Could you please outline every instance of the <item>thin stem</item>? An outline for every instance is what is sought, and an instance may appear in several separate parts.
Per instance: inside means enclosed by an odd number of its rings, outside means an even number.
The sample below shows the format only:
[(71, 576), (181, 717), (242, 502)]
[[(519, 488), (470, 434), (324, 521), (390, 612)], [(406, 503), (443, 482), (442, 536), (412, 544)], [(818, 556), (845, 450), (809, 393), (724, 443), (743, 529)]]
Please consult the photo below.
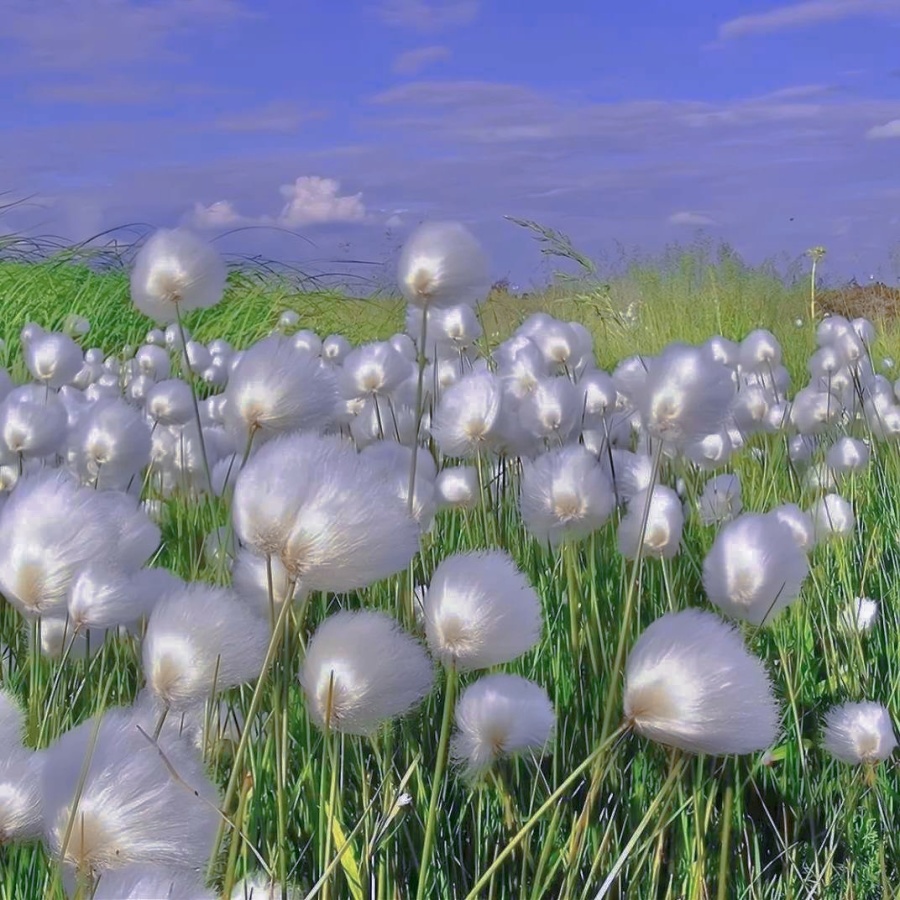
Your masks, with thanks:
[(437, 811), (443, 784), (449, 749), (449, 742), (458, 678), (455, 666), (447, 667), (443, 716), (427, 817), (425, 835), (420, 863), (420, 873), (416, 898), (422, 900), (427, 896), (429, 887), (430, 865), (436, 834)]
[(542, 817), (600, 756), (623, 734), (628, 730), (629, 726), (625, 722), (583, 760), (550, 795), (500, 853), (495, 858), (466, 896), (465, 900), (476, 900), (481, 896), (481, 892), (490, 881), (497, 870), (508, 857), (530, 832)]
[[(235, 794), (241, 775), (241, 768), (245, 754), (249, 745), (252, 731), (252, 723), (259, 710), (267, 675), (280, 645), (281, 639), (291, 607), (291, 602), (288, 598), (284, 603), (277, 619), (246, 716), (244, 728), (235, 754), (231, 772), (221, 808), (226, 815)], [(207, 873), (208, 879), (212, 877), (221, 842), (224, 836), (226, 820), (224, 818), (220, 821)]]
[(212, 482), (199, 408), (199, 404), (187, 354), (186, 343), (187, 343), (181, 316), (180, 305), (175, 303), (176, 313), (176, 319), (181, 340), (181, 347), (183, 359), (183, 366), (186, 379), (190, 388), (194, 413), (198, 431), (198, 435), (204, 469), (208, 484), (211, 488)]
[(417, 468), (419, 441), (419, 431), (423, 413), (424, 373), (427, 362), (425, 351), (427, 335), (427, 307), (422, 312), (422, 320), (417, 361), (418, 365), (417, 384), (415, 406), (415, 434), (413, 444), (413, 450), (410, 467), (408, 498), (408, 512), (412, 517), (414, 506), (414, 491)]

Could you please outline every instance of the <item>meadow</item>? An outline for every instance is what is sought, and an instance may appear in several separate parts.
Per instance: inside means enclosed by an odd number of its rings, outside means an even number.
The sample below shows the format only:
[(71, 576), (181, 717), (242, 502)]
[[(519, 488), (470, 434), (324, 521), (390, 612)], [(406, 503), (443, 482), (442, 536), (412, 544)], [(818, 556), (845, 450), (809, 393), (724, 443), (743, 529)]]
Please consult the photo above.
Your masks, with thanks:
[[(43, 631), (22, 596), (0, 600), (0, 688), (21, 709), (22, 741), (10, 741), (15, 716), (0, 704), (0, 897), (3, 900), (123, 895), (166, 878), (178, 881), (165, 837), (183, 804), (216, 832), (211, 860), (186, 873), (170, 897), (574, 898), (878, 898), (900, 897), (900, 779), (892, 758), (837, 759), (822, 740), (828, 710), (846, 702), (875, 701), (895, 716), (900, 707), (900, 430), (871, 421), (876, 408), (893, 411), (900, 327), (810, 317), (809, 278), (787, 280), (730, 256), (687, 252), (662, 262), (636, 263), (608, 281), (590, 275), (531, 296), (495, 291), (477, 307), (477, 329), (464, 318), (447, 340), (424, 356), (447, 353), (448, 373), (424, 369), (413, 342), (396, 341), (400, 382), (371, 405), (380, 387), (350, 388), (349, 346), (330, 362), (320, 339), (341, 334), (353, 346), (384, 344), (407, 328), (407, 302), (400, 294), (350, 299), (344, 292), (298, 287), (296, 279), (249, 266), (230, 270), (224, 299), (209, 308), (184, 311), (189, 339), (225, 356), (276, 336), (336, 379), (349, 414), (300, 429), (283, 464), (267, 426), (233, 427), (214, 398), (238, 387), (241, 358), (215, 383), (182, 353), (178, 330), (152, 337), (165, 359), (138, 351), (155, 325), (134, 303), (128, 270), (67, 259), (0, 261), (0, 334), (5, 364), (15, 385), (43, 380), (32, 352), (48, 331), (72, 334), (82, 350), (97, 348), (75, 389), (45, 381), (20, 401), (40, 405), (61, 389), (72, 408), (58, 445), (37, 451), (0, 449), (0, 584), (5, 595), (24, 583), (1, 569), (51, 554), (93, 522), (92, 499), (81, 498), (85, 521), (54, 502), (26, 508), (28, 483), (73, 471), (71, 489), (146, 500), (160, 544), (138, 565), (167, 570), (182, 581), (154, 585), (134, 620), (86, 619), (86, 627), (71, 629), (77, 568), (54, 573), (57, 626)], [(778, 708), (777, 739), (747, 752), (706, 746), (703, 715), (695, 723), (694, 749), (624, 711), (625, 660), (651, 622), (695, 608), (733, 624), (747, 649), (765, 667)], [(279, 552), (256, 550), (251, 577), (238, 584), (234, 560), (253, 546), (251, 520), (315, 471), (318, 434), (346, 435), (383, 468), (369, 470), (393, 488), (379, 495), (372, 484), (348, 482), (328, 503), (349, 510), (355, 490), (370, 509), (347, 513), (363, 531), (338, 567), (292, 598), (303, 576), (273, 567)], [(513, 654), (487, 648), (478, 664), (463, 664), (429, 615), (443, 561), (472, 551), (505, 551), (540, 603), (540, 637)], [(643, 378), (621, 362), (640, 354), (652, 374), (654, 360), (676, 341), (698, 347), (716, 335), (734, 373), (728, 452), (686, 453), (687, 439), (652, 431), (657, 405), (638, 402)], [(531, 424), (520, 453), (508, 436), (475, 452), (456, 435), (444, 400), (464, 379), (521, 377), (510, 340), (536, 348), (525, 367), (537, 381), (587, 382), (588, 372), (612, 373), (609, 406), (589, 413), (581, 393), (578, 414), (562, 436), (550, 400), (516, 415)], [(781, 575), (768, 602), (773, 613), (753, 623), (734, 596), (712, 601), (705, 567), (718, 536), (742, 517), (794, 504), (809, 529), (795, 598), (783, 596)], [(153, 617), (194, 583), (229, 590), (228, 602), (257, 604), (266, 639), (254, 643), (254, 624), (215, 653), (211, 684), (187, 703), (168, 693), (153, 662)], [(348, 610), (383, 611), (435, 665), (426, 694), (369, 724), (408, 651), (373, 632), (335, 641), (337, 657), (349, 647), (360, 672), (332, 665), (323, 700), (321, 681), (310, 688), (311, 651), (322, 624)], [(121, 483), (100, 484), (105, 462), (85, 469), (79, 424), (88, 408), (123, 396), (156, 443)], [(523, 508), (522, 486), (539, 459), (570, 449), (590, 455), (591, 488), (605, 494), (606, 514), (579, 528), (578, 516)], [(556, 724), (528, 734), (529, 711), (503, 708), (473, 725), (466, 745), (453, 705), (489, 673), (512, 673), (541, 687), (552, 706)], [(170, 422), (146, 400), (160, 371), (191, 382), (205, 417), (206, 447), (192, 435), (191, 410)], [(676, 496), (684, 521), (669, 554), (645, 544), (657, 484)], [(392, 569), (351, 587), (358, 559), (387, 557), (402, 543), (401, 513), (416, 506), (415, 552)], [(402, 406), (424, 409), (423, 457), (409, 479)], [(116, 781), (134, 775), (117, 754), (115, 728), (132, 727), (120, 744), (153, 773), (141, 777), (123, 793)], [(576, 354), (571, 330), (542, 346), (541, 329), (581, 322), (593, 341)], [(867, 464), (838, 465), (829, 453), (842, 437), (865, 446)], [(471, 497), (439, 488), (439, 470), (466, 466)], [(766, 409), (734, 424), (740, 392), (759, 387)], [(752, 580), (780, 566), (778, 550), (748, 550)], [(39, 787), (25, 797), (42, 815), (16, 833), (17, 805), (30, 777)], [(820, 498), (837, 492), (853, 510), (842, 532)], [(340, 677), (379, 680), (356, 708)], [(507, 569), (487, 581), (486, 605), (512, 583)], [(754, 370), (752, 333), (765, 328), (765, 364)], [(214, 631), (216, 593), (192, 627)], [(734, 702), (733, 736), (757, 713)], [(106, 731), (104, 710), (140, 709)], [(166, 804), (135, 799), (144, 777)], [(736, 476), (725, 497), (706, 484), (716, 476)], [(877, 615), (862, 623), (859, 597), (877, 601)], [(48, 519), (15, 545), (17, 525)], [(662, 392), (662, 408), (678, 420), (677, 397)], [(636, 550), (622, 554), (629, 515)], [(114, 593), (99, 574), (86, 591)], [(515, 615), (502, 627), (512, 641), (521, 622)], [(321, 534), (338, 533), (316, 508)], [(266, 384), (265, 362), (256, 366), (256, 384)], [(66, 814), (52, 820), (48, 797)], [(725, 685), (740, 702), (742, 684)]]

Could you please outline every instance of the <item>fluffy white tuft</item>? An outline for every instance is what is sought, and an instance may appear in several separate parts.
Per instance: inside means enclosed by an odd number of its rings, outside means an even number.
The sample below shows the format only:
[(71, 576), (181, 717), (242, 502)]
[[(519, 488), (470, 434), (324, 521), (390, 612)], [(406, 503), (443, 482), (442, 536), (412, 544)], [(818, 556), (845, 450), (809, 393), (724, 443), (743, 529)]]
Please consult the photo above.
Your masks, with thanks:
[(666, 614), (652, 623), (639, 637), (627, 659), (624, 698), (624, 715), (636, 732), (656, 742), (694, 752), (714, 755), (751, 753), (771, 746), (778, 735), (779, 712), (770, 681), (762, 662), (748, 652), (739, 633), (712, 613), (689, 609)]
[(317, 726), (351, 734), (371, 734), (384, 722), (402, 715), (417, 705), (430, 692), (434, 678), (433, 665), (423, 647), (384, 612), (368, 611), (339, 612), (325, 619), (310, 639), (300, 678), (307, 700), (310, 717)]
[(159, 323), (173, 323), (179, 312), (215, 306), (222, 298), (227, 274), (225, 264), (212, 245), (190, 232), (182, 229), (161, 229), (152, 235), (137, 254), (131, 274), (131, 299), (138, 310)]
[(876, 702), (864, 701), (847, 703), (832, 709), (826, 714), (823, 731), (823, 747), (836, 759), (851, 764), (870, 764), (888, 759), (897, 745), (893, 723), (887, 709)]
[(757, 514), (747, 513), (730, 522), (719, 533), (703, 563), (703, 585), (709, 599), (727, 614), (757, 625), (770, 624), (779, 613), (799, 597), (802, 585), (809, 571), (808, 557), (797, 543), (790, 528), (773, 514)]
[(451, 755), (457, 763), (465, 767), (467, 774), (476, 776), (491, 766), (496, 759), (503, 756), (529, 751), (539, 754), (546, 750), (552, 741), (556, 722), (555, 711), (545, 689), (536, 683), (515, 675), (505, 674), (491, 674), (483, 677), (466, 688), (458, 701), (455, 712), (457, 731), (451, 743)]
[(426, 637), (432, 653), (447, 665), (453, 665), (460, 671), (476, 670), (511, 661), (531, 649), (539, 640), (542, 627), (541, 605), (537, 594), (510, 556), (501, 550), (457, 554), (443, 560), (435, 570), (424, 603)]

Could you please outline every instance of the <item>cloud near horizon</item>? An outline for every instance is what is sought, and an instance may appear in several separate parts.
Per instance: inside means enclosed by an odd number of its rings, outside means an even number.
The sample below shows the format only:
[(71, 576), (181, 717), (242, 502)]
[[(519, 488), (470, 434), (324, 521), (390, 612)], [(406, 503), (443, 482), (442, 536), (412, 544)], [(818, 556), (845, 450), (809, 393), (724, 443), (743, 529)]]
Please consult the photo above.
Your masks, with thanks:
[(280, 213), (276, 216), (264, 215), (255, 217), (242, 215), (231, 201), (220, 200), (208, 205), (196, 202), (189, 218), (190, 225), (202, 229), (213, 229), (231, 226), (255, 224), (274, 225), (288, 228), (337, 223), (362, 222), (368, 217), (361, 193), (350, 195), (340, 195), (340, 182), (334, 179), (315, 176), (298, 176), (292, 184), (281, 185), (279, 191), (286, 201)]

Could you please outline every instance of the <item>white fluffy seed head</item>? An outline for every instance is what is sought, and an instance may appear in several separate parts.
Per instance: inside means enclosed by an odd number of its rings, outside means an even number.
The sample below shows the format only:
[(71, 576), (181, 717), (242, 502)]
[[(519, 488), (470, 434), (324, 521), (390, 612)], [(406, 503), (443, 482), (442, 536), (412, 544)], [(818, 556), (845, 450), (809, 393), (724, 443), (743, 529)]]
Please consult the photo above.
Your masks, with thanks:
[[(40, 786), (41, 769), (43, 762), (43, 755), (26, 749), (19, 743), (3, 747), (3, 735), (0, 735), (0, 848), (9, 843), (33, 840), (41, 835), (43, 826)], [(4, 716), (2, 708), (4, 695), (0, 693), (0, 717)], [(5, 725), (0, 720), (0, 730)]]
[(317, 431), (325, 428), (334, 418), (339, 400), (334, 372), (309, 353), (295, 348), (289, 339), (276, 335), (263, 339), (244, 352), (231, 374), (224, 395), (226, 399), (223, 411), (225, 427), (236, 448), (243, 452), (251, 434), (258, 443), (279, 434), (300, 429)]
[(339, 612), (327, 618), (310, 639), (300, 678), (307, 700), (310, 718), (317, 726), (351, 734), (370, 734), (385, 722), (403, 715), (415, 706), (430, 692), (434, 677), (433, 666), (423, 647), (392, 618), (381, 612), (367, 610), (354, 612)]
[(439, 506), (447, 508), (470, 509), (478, 505), (479, 489), (477, 469), (471, 466), (446, 467), (438, 475), (435, 483), (437, 498)]
[(772, 514), (755, 514), (747, 513), (724, 525), (703, 563), (703, 584), (709, 600), (729, 615), (759, 625), (770, 624), (779, 613), (798, 598), (803, 582), (810, 570), (805, 552), (799, 547), (788, 526)]
[(159, 382), (148, 390), (145, 400), (145, 409), (151, 420), (163, 425), (183, 425), (193, 419), (193, 402), (190, 387), (187, 383), (180, 379), (167, 379)]
[(424, 601), (425, 628), (428, 644), (433, 654), (445, 664), (454, 666), (460, 671), (476, 670), (511, 661), (531, 649), (539, 640), (542, 627), (541, 600), (510, 556), (501, 550), (458, 554), (447, 558), (436, 567)]
[(149, 619), (142, 649), (143, 669), (149, 687), (163, 705), (175, 710), (182, 710), (207, 699), (217, 692), (248, 682), (258, 676), (269, 644), (269, 623), (231, 591), (197, 583), (170, 592), (157, 603)]
[(180, 312), (215, 306), (222, 298), (227, 274), (225, 264), (212, 245), (190, 232), (180, 229), (162, 229), (153, 234), (141, 249), (135, 260), (131, 275), (131, 295), (133, 303), (138, 310), (161, 324), (173, 323)]
[(779, 712), (769, 679), (762, 662), (748, 652), (739, 633), (712, 613), (689, 609), (679, 612), (665, 614), (650, 625), (637, 640), (627, 660), (624, 699), (625, 718), (636, 732), (656, 742), (696, 753), (715, 755), (748, 753), (765, 749), (775, 742), (779, 725)]
[[(115, 709), (104, 713), (94, 741), (95, 721), (89, 720), (68, 732), (43, 754), (41, 793), (45, 823), (45, 838), (52, 855), (61, 857), (66, 868), (93, 877), (134, 864), (152, 864), (174, 869), (197, 869), (205, 863), (211, 852), (219, 819), (217, 791), (204, 773), (202, 761), (188, 742), (163, 731), (157, 748), (146, 736), (154, 725), (129, 709)], [(168, 765), (178, 773), (181, 784), (172, 777)], [(88, 759), (84, 780), (79, 776)]]
[(236, 483), (233, 504), (235, 532), (244, 544), (259, 555), (276, 555), (293, 579), (300, 579), (309, 590), (348, 591), (367, 586), (406, 567), (418, 549), (419, 529), (383, 468), (358, 455), (352, 445), (336, 437), (309, 435), (287, 435), (271, 441), (249, 460)]
[(502, 423), (501, 419), (503, 395), (500, 383), (494, 375), (485, 372), (466, 375), (446, 390), (436, 408), (431, 430), (441, 453), (449, 457), (472, 458), (483, 452), (490, 451), (497, 442)]
[(541, 542), (556, 545), (566, 540), (577, 540), (590, 534), (603, 526), (612, 512), (615, 501), (611, 483), (593, 455), (581, 445), (573, 445), (546, 452), (531, 462), (525, 462), (521, 481), (519, 503), (523, 522), (530, 533)]
[(659, 356), (646, 360), (648, 371), (632, 395), (640, 412), (642, 421), (649, 434), (655, 438), (677, 445), (715, 432), (726, 419), (735, 391), (729, 368), (716, 362), (700, 348), (674, 343), (665, 348)]
[(479, 243), (460, 222), (429, 222), (421, 225), (410, 235), (402, 249), (398, 264), (398, 279), (401, 292), (409, 303), (423, 308), (444, 307), (462, 304), (474, 306), (486, 298), (489, 285), (487, 260)]
[(456, 763), (464, 767), (469, 777), (475, 777), (487, 769), (500, 757), (529, 751), (537, 755), (547, 750), (553, 739), (556, 721), (555, 711), (545, 689), (536, 683), (515, 675), (505, 674), (492, 674), (483, 677), (466, 688), (456, 705), (455, 716), (457, 731), (451, 743), (451, 754)]
[(813, 526), (815, 540), (817, 544), (829, 541), (846, 539), (853, 533), (855, 526), (855, 519), (852, 508), (849, 502), (836, 493), (829, 493), (815, 501), (809, 511)]
[(826, 463), (830, 469), (841, 473), (857, 471), (862, 471), (868, 465), (870, 454), (869, 449), (863, 441), (846, 436), (842, 436), (829, 449), (826, 455)]
[(42, 384), (52, 388), (59, 388), (72, 381), (81, 369), (84, 359), (81, 349), (69, 335), (55, 332), (47, 332), (37, 336), (24, 347), (25, 362), (32, 376)]
[[(676, 492), (670, 488), (656, 484), (651, 492), (647, 489), (640, 491), (630, 499), (627, 511), (620, 521), (617, 532), (619, 552), (627, 559), (635, 559), (640, 551), (645, 556), (660, 558), (672, 558), (679, 552), (684, 524), (684, 513), (682, 503)], [(651, 493), (643, 536), (641, 530), (649, 493)]]
[(823, 747), (836, 759), (851, 764), (872, 764), (888, 759), (897, 745), (893, 724), (888, 710), (879, 703), (868, 701), (843, 704), (832, 709), (826, 714), (823, 731)]
[(879, 605), (876, 600), (866, 597), (859, 597), (850, 601), (839, 613), (839, 625), (846, 634), (864, 634), (872, 630), (877, 621), (879, 612)]

